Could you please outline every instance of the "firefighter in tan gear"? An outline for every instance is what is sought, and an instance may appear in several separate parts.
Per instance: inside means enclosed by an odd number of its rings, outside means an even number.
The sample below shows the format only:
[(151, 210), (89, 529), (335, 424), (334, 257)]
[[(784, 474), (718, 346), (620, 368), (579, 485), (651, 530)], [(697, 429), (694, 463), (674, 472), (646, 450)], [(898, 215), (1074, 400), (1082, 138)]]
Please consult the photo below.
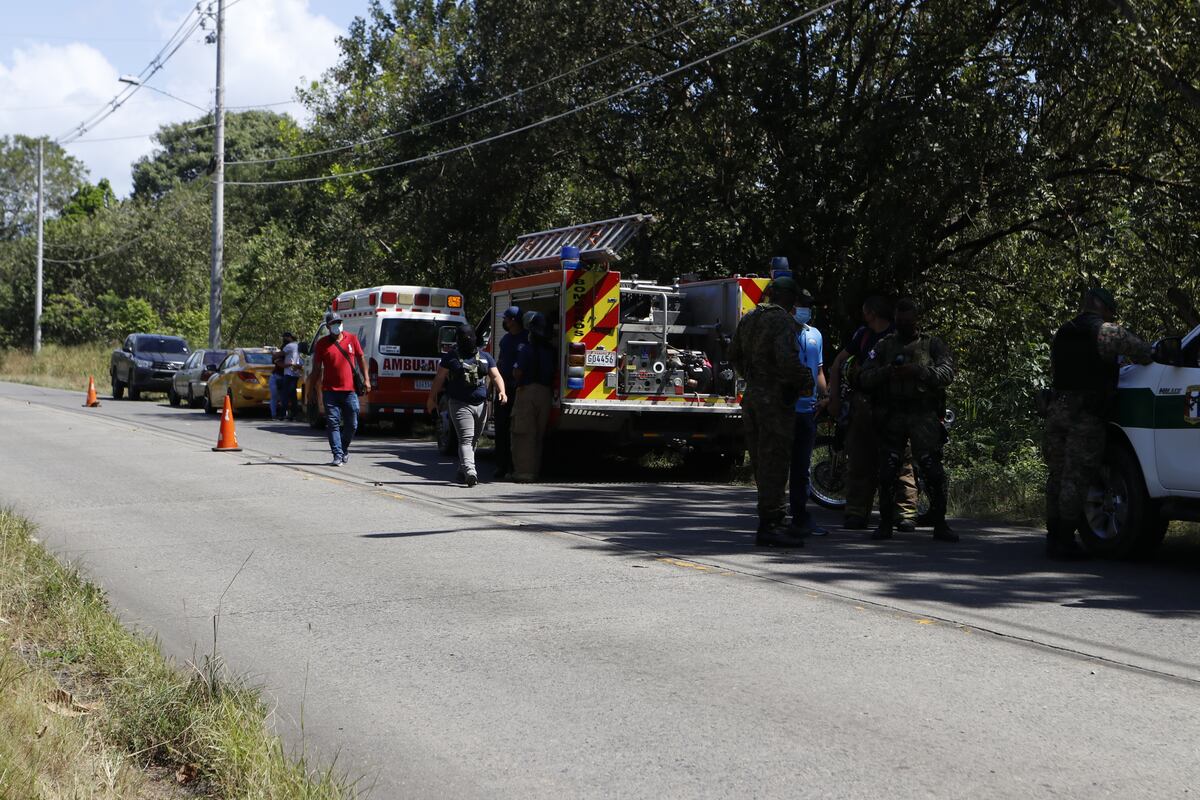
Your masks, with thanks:
[(811, 370), (800, 360), (797, 342), (798, 325), (792, 315), (801, 290), (791, 277), (773, 279), (766, 289), (768, 299), (740, 320), (730, 347), (730, 361), (746, 383), (742, 399), (742, 412), (747, 446), (751, 458), (758, 494), (758, 528), (756, 542), (758, 546), (803, 547), (803, 542), (785, 523), (787, 511), (786, 494), (794, 439), (795, 403), (800, 396), (812, 393), (814, 384)]
[(511, 431), (511, 447), (514, 469), (512, 479), (518, 482), (530, 482), (536, 480), (541, 470), (544, 440), (552, 402), (552, 387), (555, 375), (555, 350), (549, 340), (546, 319), (541, 313), (529, 311), (523, 316), (524, 327), (529, 334), (528, 339), (519, 345), (513, 373), (516, 383), (515, 401), (512, 412)]

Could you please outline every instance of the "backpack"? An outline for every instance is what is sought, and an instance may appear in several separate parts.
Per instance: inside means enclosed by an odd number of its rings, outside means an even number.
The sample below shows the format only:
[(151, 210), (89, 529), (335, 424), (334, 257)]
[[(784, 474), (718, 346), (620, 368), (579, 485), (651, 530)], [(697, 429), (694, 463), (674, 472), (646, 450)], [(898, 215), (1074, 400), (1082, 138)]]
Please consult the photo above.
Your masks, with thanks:
[(464, 398), (471, 397), (479, 390), (484, 388), (488, 372), (485, 363), (476, 355), (469, 358), (460, 358), (457, 367), (450, 376), (454, 393)]

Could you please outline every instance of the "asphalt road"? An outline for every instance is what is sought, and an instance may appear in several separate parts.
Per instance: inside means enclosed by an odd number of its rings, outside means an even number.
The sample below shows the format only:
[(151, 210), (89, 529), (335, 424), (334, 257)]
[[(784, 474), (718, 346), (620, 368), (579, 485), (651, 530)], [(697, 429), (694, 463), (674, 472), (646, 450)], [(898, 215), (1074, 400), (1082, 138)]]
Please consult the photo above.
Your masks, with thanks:
[(170, 655), (189, 660), (212, 650), (213, 616), (219, 612), (218, 651), (232, 669), (262, 684), (277, 704), (277, 728), (291, 742), (357, 776), (376, 798), (681, 797), (1195, 797), (1200, 786), (1200, 548), (1190, 540), (1172, 541), (1150, 562), (1058, 564), (1043, 560), (1039, 532), (958, 522), (960, 545), (936, 544), (923, 533), (872, 544), (862, 532), (837, 531), (795, 553), (752, 549), (753, 497), (747, 488), (683, 483), (588, 483), (452, 485), (453, 466), (427, 443), (380, 435), (359, 439), (347, 468), (327, 469), (325, 440), (302, 426), (239, 418), (240, 453), (214, 453), (216, 418), (155, 403), (103, 400), (100, 409), (81, 409), (81, 395), (0, 383), (0, 501), (33, 518), (51, 549), (78, 563), (107, 590), (123, 620), (159, 636)]

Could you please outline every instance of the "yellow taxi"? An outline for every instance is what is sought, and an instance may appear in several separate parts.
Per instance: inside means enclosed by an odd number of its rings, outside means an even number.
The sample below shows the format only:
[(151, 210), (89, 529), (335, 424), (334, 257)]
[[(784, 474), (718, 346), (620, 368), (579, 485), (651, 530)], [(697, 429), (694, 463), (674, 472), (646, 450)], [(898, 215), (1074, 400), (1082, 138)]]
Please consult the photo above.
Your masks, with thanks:
[(268, 408), (270, 398), (270, 377), (273, 371), (273, 357), (276, 348), (238, 348), (230, 351), (208, 380), (205, 390), (204, 407), (206, 414), (216, 414), (222, 409), (226, 393), (230, 394), (232, 407), (235, 412), (258, 407)]

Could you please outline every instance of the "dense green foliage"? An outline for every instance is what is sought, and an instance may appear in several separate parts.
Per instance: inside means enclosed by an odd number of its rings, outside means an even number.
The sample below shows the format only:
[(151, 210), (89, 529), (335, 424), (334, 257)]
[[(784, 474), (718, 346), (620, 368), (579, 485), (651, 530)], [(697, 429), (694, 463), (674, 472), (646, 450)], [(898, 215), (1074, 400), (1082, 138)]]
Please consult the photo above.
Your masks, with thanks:
[[(770, 255), (786, 254), (821, 305), (817, 321), (832, 342), (854, 324), (861, 297), (873, 290), (915, 295), (958, 354), (963, 376), (955, 391), (963, 458), (1025, 459), (1031, 451), (1030, 397), (1044, 375), (1049, 334), (1091, 282), (1110, 284), (1121, 298), (1124, 320), (1149, 337), (1197, 322), (1200, 136), (1200, 3), (1195, 0), (845, 0), (832, 9), (727, 53), (540, 127), (448, 155), (367, 174), (297, 185), (228, 187), (226, 336), (239, 341), (272, 341), (282, 326), (308, 330), (331, 292), (385, 280), (458, 286), (481, 308), (492, 258), (520, 232), (638, 211), (654, 212), (658, 220), (633, 248), (629, 269), (654, 277), (761, 272)], [(276, 163), (229, 164), (228, 181), (282, 180), (337, 174), (417, 159), (537, 122), (673, 70), (801, 13), (805, 8), (779, 0), (665, 0), (655, 3), (507, 0), (375, 0), (341, 40), (342, 60), (319, 82), (300, 90), (313, 118), (307, 128), (265, 111), (230, 115), (228, 162), (305, 155)], [(67, 341), (110, 334), (101, 297), (144, 298), (166, 327), (183, 330), (206, 314), (209, 214), (206, 174), (212, 133), (201, 120), (163, 128), (158, 153), (134, 165), (135, 195), (119, 203), (89, 187), (48, 227), (49, 255), (78, 262), (47, 269), (49, 337)], [(27, 229), (7, 219), (0, 259), (0, 345), (29, 338), (31, 247)], [(4, 165), (19, 162), (29, 143), (4, 144)], [(4, 187), (20, 186), (23, 167), (4, 177)], [(70, 193), (60, 191), (52, 207), (61, 213)], [(113, 256), (77, 263), (117, 247)]]

